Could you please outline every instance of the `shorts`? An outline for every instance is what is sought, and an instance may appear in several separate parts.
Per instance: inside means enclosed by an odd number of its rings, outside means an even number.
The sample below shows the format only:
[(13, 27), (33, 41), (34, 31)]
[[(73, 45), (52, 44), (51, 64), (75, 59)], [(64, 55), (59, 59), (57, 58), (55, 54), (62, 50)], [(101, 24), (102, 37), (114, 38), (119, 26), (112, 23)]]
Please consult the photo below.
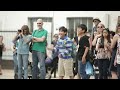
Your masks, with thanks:
[(59, 58), (58, 65), (58, 75), (61, 76), (73, 76), (73, 59), (72, 58), (68, 59), (65, 59)]

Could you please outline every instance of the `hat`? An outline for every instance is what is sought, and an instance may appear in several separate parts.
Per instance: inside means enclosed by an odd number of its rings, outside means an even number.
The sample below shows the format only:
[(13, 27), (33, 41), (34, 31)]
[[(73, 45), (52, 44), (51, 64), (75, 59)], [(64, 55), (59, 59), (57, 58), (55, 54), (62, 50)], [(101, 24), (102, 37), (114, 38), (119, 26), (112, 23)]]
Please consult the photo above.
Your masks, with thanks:
[(98, 20), (100, 22), (102, 21), (98, 18), (94, 18), (93, 21), (94, 23), (94, 20)]

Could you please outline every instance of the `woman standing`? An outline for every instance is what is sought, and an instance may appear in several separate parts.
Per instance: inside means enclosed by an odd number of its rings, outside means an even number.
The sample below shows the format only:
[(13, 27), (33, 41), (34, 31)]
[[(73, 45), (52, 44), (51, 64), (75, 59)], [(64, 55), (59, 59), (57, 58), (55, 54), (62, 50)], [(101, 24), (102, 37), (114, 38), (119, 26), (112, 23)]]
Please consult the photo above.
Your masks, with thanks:
[(97, 51), (95, 50), (98, 38), (100, 38), (102, 35), (104, 27), (105, 28), (104, 24), (100, 23), (99, 23), (96, 28), (98, 29), (96, 30), (98, 31), (94, 32), (92, 44), (92, 50), (94, 62), (94, 69), (95, 75), (94, 75), (96, 80), (97, 78), (98, 80), (99, 73), (98, 64), (98, 60), (96, 58)]
[(29, 44), (31, 40), (32, 37), (31, 36), (29, 32), (29, 27), (27, 25), (23, 25), (21, 29), (22, 30), (18, 32), (13, 41), (16, 42), (18, 40), (19, 40), (18, 45), (17, 53), (18, 59), (18, 79), (22, 79), (22, 68), (24, 72), (24, 79), (27, 79), (28, 77), (28, 64), (29, 50)]
[(2, 65), (1, 67), (2, 61), (2, 57), (3, 51), (7, 50), (6, 49), (5, 46), (3, 42), (3, 36), (0, 36), (0, 75), (2, 75)]
[(107, 79), (108, 74), (106, 73), (108, 73), (109, 61), (111, 57), (111, 42), (109, 29), (104, 29), (103, 32), (102, 36), (99, 38), (98, 37), (96, 48), (97, 54), (96, 59), (97, 57), (98, 61), (99, 75), (99, 79)]
[[(111, 69), (112, 77), (113, 79), (117, 79), (117, 76), (120, 80), (120, 75), (119, 64), (116, 65), (116, 61), (115, 58), (118, 53), (116, 55), (117, 49), (118, 43), (117, 43), (120, 37), (120, 24), (118, 24), (117, 27), (115, 36), (113, 37), (112, 44), (111, 46), (113, 55), (111, 61), (112, 64)], [(117, 75), (118, 72), (118, 77)]]

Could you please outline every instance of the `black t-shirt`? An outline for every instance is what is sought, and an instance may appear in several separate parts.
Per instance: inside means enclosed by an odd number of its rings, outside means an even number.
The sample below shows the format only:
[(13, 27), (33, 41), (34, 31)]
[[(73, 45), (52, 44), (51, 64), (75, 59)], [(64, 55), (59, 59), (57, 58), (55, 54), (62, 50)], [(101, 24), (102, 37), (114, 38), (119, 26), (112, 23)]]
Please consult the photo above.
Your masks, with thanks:
[(74, 39), (78, 46), (78, 36), (77, 36), (75, 37), (74, 38)]
[(3, 47), (3, 45), (4, 44), (0, 45), (0, 57), (2, 57)]
[[(85, 35), (86, 36), (81, 37), (79, 42), (79, 46), (77, 56), (78, 60), (82, 60), (82, 57), (85, 51), (86, 46), (87, 47), (90, 47), (89, 41), (89, 37)], [(89, 52), (88, 52), (86, 56), (86, 61), (88, 61), (90, 59)]]

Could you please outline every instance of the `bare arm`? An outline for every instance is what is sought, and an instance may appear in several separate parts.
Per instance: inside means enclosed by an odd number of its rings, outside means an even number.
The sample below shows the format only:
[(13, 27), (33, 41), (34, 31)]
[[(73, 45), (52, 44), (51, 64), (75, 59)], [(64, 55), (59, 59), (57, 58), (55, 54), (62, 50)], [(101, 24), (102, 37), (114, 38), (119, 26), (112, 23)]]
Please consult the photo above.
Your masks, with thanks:
[(47, 46), (48, 51), (49, 50), (53, 50), (54, 49), (54, 45), (52, 43), (50, 47)]
[(92, 48), (92, 38), (90, 36), (89, 40), (90, 46), (90, 51)]
[(33, 37), (33, 41), (39, 42), (43, 42), (47, 39), (43, 36), (44, 37), (40, 38)]
[(85, 52), (84, 51), (83, 57), (87, 57), (86, 56), (89, 50), (89, 47), (86, 47)]
[(12, 41), (15, 45), (16, 42), (19, 38), (19, 33), (17, 31), (17, 33), (13, 39)]
[(97, 42), (97, 40), (100, 36), (101, 38), (101, 34), (97, 35), (96, 35), (92, 43), (93, 46), (95, 46)]
[(112, 50), (115, 46), (117, 42), (118, 38), (118, 36), (116, 34), (113, 38), (111, 45), (111, 48)]
[[(109, 43), (108, 42), (107, 47), (110, 52), (112, 52), (111, 45), (111, 43)], [(112, 38), (111, 41), (112, 43)]]

